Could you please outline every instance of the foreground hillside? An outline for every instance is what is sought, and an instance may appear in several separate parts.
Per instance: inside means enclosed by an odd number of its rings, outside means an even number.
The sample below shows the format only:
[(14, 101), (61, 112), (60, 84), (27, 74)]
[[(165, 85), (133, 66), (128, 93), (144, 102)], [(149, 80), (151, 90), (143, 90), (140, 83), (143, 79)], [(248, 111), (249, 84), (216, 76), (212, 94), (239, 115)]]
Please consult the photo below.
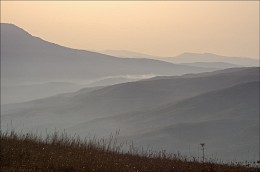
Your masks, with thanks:
[(156, 171), (188, 172), (189, 171), (195, 172), (204, 171), (232, 171), (236, 172), (243, 171), (259, 171), (259, 169), (246, 167), (236, 164), (223, 165), (211, 163), (201, 163), (195, 160), (192, 163), (179, 156), (175, 155), (168, 155), (162, 152), (156, 153), (148, 151), (141, 154), (134, 154), (134, 150), (127, 153), (122, 153), (117, 145), (116, 140), (112, 137), (108, 140), (98, 140), (93, 139), (90, 141), (81, 142), (78, 138), (70, 138), (65, 135), (60, 135), (55, 134), (49, 137), (45, 140), (42, 140), (35, 136), (30, 134), (19, 136), (12, 132), (8, 134), (1, 134), (1, 171), (103, 171), (101, 172), (110, 171), (118, 171), (122, 172), (126, 171), (130, 172), (145, 171), (149, 172)]

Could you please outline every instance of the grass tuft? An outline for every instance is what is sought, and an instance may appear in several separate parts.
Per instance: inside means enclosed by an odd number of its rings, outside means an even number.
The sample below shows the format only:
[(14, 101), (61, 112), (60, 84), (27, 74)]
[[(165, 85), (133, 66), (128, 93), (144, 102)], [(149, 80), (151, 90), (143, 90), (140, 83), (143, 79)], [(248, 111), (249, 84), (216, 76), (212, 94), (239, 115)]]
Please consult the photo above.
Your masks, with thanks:
[(164, 151), (156, 152), (148, 150), (136, 151), (133, 146), (128, 152), (122, 152), (122, 145), (117, 143), (117, 137), (112, 135), (107, 139), (97, 139), (95, 138), (82, 140), (77, 135), (69, 136), (64, 132), (60, 134), (55, 132), (44, 139), (41, 137), (31, 133), (23, 134), (18, 134), (13, 131), (9, 132), (1, 133), (1, 171), (39, 171), (44, 172), (53, 171), (72, 172), (76, 171), (109, 172), (190, 172), (220, 172), (224, 171), (229, 172), (242, 172), (246, 171), (255, 172), (259, 172), (260, 170), (256, 168), (245, 167), (236, 163), (232, 164), (217, 164), (210, 162), (201, 163), (195, 159), (193, 161), (189, 161), (178, 154), (168, 154)]

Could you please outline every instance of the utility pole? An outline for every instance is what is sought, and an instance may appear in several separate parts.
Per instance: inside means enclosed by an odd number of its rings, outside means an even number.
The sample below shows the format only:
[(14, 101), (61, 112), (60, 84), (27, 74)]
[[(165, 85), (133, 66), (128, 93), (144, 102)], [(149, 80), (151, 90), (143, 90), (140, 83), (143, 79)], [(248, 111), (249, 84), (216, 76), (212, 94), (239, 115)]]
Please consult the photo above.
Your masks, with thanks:
[(204, 148), (205, 144), (205, 143), (202, 143), (200, 144), (202, 148), (202, 154), (203, 164), (205, 160)]

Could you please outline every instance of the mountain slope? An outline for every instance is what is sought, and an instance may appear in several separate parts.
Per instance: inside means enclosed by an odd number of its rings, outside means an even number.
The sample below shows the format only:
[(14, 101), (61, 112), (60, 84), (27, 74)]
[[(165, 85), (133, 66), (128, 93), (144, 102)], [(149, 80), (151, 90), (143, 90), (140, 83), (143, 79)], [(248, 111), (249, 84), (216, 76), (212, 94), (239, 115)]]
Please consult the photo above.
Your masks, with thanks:
[[(91, 127), (95, 131), (100, 130), (96, 127), (101, 126), (106, 128), (105, 132), (109, 133), (113, 129), (118, 128), (122, 128), (123, 132), (125, 130), (123, 128), (127, 128), (126, 133), (123, 134), (129, 134), (132, 130), (132, 132), (143, 133), (152, 129), (153, 130), (160, 127), (174, 124), (183, 123), (203, 122), (204, 121), (213, 120), (236, 119), (245, 120), (249, 119), (255, 121), (258, 119), (259, 105), (258, 107), (259, 99), (259, 81), (254, 82), (244, 83), (235, 86), (205, 93), (199, 95), (185, 100), (177, 103), (171, 103), (157, 107), (148, 110), (133, 112), (105, 118), (101, 118), (88, 122), (88, 124), (84, 126), (90, 129)], [(120, 127), (116, 127), (116, 123), (119, 123)], [(111, 126), (110, 131), (108, 126)], [(99, 124), (96, 122), (100, 122)]]
[[(10, 24), (1, 23), (1, 85), (5, 85), (5, 89), (2, 90), (5, 95), (2, 99), (3, 104), (19, 102), (55, 95), (56, 89), (42, 85), (41, 89), (38, 89), (38, 85), (42, 83), (57, 82), (69, 82), (78, 85), (92, 83), (89, 86), (104, 85), (109, 85), (117, 83), (132, 81), (131, 79), (123, 78), (119, 80), (107, 80), (101, 83), (93, 83), (95, 81), (104, 79), (105, 78), (118, 78), (118, 76), (128, 76), (132, 77), (146, 75), (179, 75), (187, 73), (196, 73), (217, 70), (215, 69), (181, 65), (177, 65), (163, 61), (148, 59), (124, 59), (94, 52), (69, 48), (46, 41), (34, 36), (22, 29), (14, 25)], [(31, 87), (33, 91), (27, 93), (27, 89), (15, 89), (21, 85), (30, 85), (36, 87)], [(77, 86), (64, 89), (62, 85), (59, 89), (66, 90), (77, 91), (80, 87)], [(45, 95), (42, 93), (48, 93)]]
[(44, 79), (48, 81), (58, 79), (60, 80), (65, 79), (84, 79), (84, 80), (117, 75), (149, 74), (164, 75), (178, 75), (186, 73), (193, 73), (206, 71), (210, 71), (210, 69), (180, 65), (176, 65), (158, 60), (144, 59), (126, 59), (118, 58), (98, 53), (83, 50), (79, 50), (68, 48), (52, 43), (43, 40), (30, 34), (14, 25), (1, 23), (1, 78), (21, 79), (21, 78), (29, 80), (40, 80), (42, 83)]
[[(142, 145), (146, 144), (153, 143), (153, 146), (162, 147), (168, 150), (174, 150), (187, 151), (188, 146), (190, 146), (193, 153), (196, 155), (196, 146), (202, 142), (206, 142), (208, 155), (216, 153), (223, 159), (228, 159), (230, 160), (234, 158), (246, 160), (255, 158), (254, 157), (259, 150), (259, 82), (250, 82), (252, 83), (241, 84), (234, 87), (201, 95), (167, 108), (159, 113), (152, 115), (157, 115), (157, 118), (152, 119), (155, 120), (149, 124), (157, 124), (161, 122), (161, 127), (148, 132), (148, 133), (138, 135), (131, 137)], [(158, 140), (164, 140), (164, 142), (158, 142)]]
[[(120, 129), (123, 140), (134, 140), (134, 143), (139, 146), (151, 145), (155, 149), (164, 149), (174, 151), (179, 151), (187, 155), (196, 156), (197, 147), (201, 142), (206, 142), (207, 150), (207, 156), (212, 155), (217, 153), (220, 158), (226, 160), (230, 160), (233, 158), (247, 160), (256, 156), (254, 153), (258, 152), (259, 126), (259, 81), (240, 84), (235, 86), (223, 89), (202, 94), (180, 102), (175, 104), (171, 104), (150, 110), (136, 112), (105, 118), (96, 119), (87, 123), (83, 123), (66, 130), (84, 135), (84, 131), (89, 131), (102, 136), (107, 135), (115, 130)], [(248, 157), (248, 151), (250, 151), (250, 157)]]

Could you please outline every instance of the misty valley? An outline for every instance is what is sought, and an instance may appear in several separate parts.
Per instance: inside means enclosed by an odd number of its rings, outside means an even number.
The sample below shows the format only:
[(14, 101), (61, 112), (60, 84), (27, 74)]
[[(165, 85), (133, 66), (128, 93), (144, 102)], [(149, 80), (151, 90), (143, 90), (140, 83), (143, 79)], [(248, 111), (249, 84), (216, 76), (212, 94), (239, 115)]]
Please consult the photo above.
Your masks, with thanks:
[[(186, 53), (173, 57), (157, 57), (135, 52), (115, 50), (97, 52), (68, 48), (42, 39), (32, 35), (18, 26), (11, 24), (1, 23), (1, 132), (13, 130), (18, 133), (33, 133), (41, 137), (46, 137), (49, 133), (64, 132), (72, 136), (77, 135), (82, 139), (91, 137), (102, 138), (108, 138), (112, 135), (118, 133), (118, 143), (125, 143), (122, 149), (127, 152), (132, 143), (138, 150), (149, 149), (177, 154), (181, 154), (191, 161), (194, 156), (200, 161), (204, 157), (205, 161), (226, 162), (257, 162), (259, 153), (259, 81), (260, 77), (259, 60), (241, 57), (231, 57), (218, 55), (210, 53)], [(202, 154), (201, 146), (205, 142)]]

